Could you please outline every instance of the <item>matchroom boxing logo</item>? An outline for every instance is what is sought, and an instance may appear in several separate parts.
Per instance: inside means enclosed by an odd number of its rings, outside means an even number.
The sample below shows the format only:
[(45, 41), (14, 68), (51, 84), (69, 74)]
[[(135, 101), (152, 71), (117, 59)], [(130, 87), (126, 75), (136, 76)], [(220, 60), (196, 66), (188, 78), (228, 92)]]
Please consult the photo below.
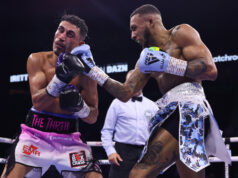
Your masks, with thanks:
[(215, 63), (218, 62), (228, 62), (237, 61), (238, 59), (238, 55), (229, 55), (225, 54), (224, 56), (220, 56), (220, 55), (216, 57), (213, 57)]

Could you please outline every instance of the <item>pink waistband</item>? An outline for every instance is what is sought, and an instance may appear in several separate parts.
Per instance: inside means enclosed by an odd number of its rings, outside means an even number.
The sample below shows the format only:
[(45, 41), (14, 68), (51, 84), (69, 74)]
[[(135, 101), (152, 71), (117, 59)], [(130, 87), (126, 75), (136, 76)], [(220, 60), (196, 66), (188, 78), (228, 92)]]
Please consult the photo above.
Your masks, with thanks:
[(39, 138), (46, 141), (46, 142), (50, 142), (55, 141), (53, 142), (63, 143), (67, 145), (67, 144), (78, 143), (83, 143), (81, 139), (80, 138), (81, 134), (80, 132), (76, 132), (68, 134), (60, 134), (52, 132), (45, 132), (29, 127), (24, 124), (21, 124), (22, 133), (26, 133), (34, 138), (35, 137)]

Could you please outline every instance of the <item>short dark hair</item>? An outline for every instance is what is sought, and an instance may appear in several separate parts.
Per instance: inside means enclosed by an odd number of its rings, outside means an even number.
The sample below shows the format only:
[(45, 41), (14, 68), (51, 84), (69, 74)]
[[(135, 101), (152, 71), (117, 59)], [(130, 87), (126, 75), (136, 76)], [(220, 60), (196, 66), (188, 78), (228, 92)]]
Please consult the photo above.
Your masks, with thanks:
[(137, 14), (141, 15), (148, 14), (157, 14), (161, 15), (160, 10), (159, 12), (158, 8), (153, 5), (149, 4), (144, 4), (146, 5), (143, 5), (139, 7), (132, 12), (130, 16), (130, 18), (135, 15)]
[(88, 30), (88, 26), (86, 24), (84, 19), (77, 17), (79, 16), (69, 14), (65, 14), (67, 15), (63, 15), (61, 18), (61, 21), (66, 21), (76, 26), (80, 29), (80, 35), (82, 36), (83, 40), (87, 37)]

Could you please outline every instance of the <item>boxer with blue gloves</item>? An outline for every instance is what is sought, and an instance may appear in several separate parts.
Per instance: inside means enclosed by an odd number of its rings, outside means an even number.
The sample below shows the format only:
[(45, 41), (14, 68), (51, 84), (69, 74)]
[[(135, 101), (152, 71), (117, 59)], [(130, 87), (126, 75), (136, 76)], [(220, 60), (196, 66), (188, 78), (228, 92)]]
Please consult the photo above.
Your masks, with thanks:
[(84, 65), (84, 73), (92, 79), (97, 81), (100, 86), (102, 86), (109, 77), (109, 76), (102, 71), (99, 67), (97, 67), (93, 59), (92, 52), (91, 54), (90, 46), (86, 44), (84, 44), (74, 48), (71, 52), (71, 54), (77, 55)]
[(205, 178), (205, 167), (209, 166), (209, 161), (208, 157), (211, 155), (215, 156), (227, 163), (231, 163), (231, 158), (226, 148), (215, 119), (211, 108), (206, 98), (202, 85), (202, 81), (206, 80), (213, 81), (217, 78), (217, 69), (212, 57), (211, 53), (201, 39), (199, 34), (194, 28), (187, 24), (181, 24), (167, 30), (163, 25), (161, 13), (156, 6), (150, 4), (146, 4), (139, 7), (132, 12), (130, 19), (131, 38), (142, 46), (143, 49), (135, 66), (135, 69), (129, 78), (125, 83), (121, 83), (109, 77), (96, 66), (89, 54), (91, 53), (89, 48), (83, 50), (85, 54), (79, 57), (84, 65), (88, 68), (86, 75), (95, 80), (112, 95), (122, 101), (128, 101), (134, 94), (145, 86), (151, 77), (155, 79), (163, 96), (155, 102), (158, 106), (158, 111), (149, 124), (150, 136), (140, 158), (132, 169), (129, 176), (131, 178), (139, 178), (156, 177), (168, 167), (175, 162), (181, 178), (193, 177), (194, 178)]
[(171, 56), (167, 53), (163, 51), (161, 51), (159, 47), (152, 47), (148, 48), (144, 48), (141, 53), (139, 60), (139, 67), (140, 71), (144, 73), (159, 72), (163, 72), (172, 74), (180, 76), (184, 76), (187, 66), (187, 61), (177, 59)]

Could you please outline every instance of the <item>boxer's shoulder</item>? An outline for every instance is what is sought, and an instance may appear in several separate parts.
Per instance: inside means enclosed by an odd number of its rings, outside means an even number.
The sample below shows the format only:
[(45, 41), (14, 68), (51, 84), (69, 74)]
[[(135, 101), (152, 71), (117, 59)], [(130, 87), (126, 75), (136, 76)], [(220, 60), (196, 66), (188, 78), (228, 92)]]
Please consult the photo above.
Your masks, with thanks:
[(171, 29), (170, 30), (171, 37), (170, 39), (173, 43), (177, 44), (178, 47), (185, 47), (191, 45), (193, 45), (200, 41), (200, 36), (197, 30), (192, 27), (191, 25), (187, 24), (181, 24), (176, 26)]
[(44, 64), (45, 63), (53, 59), (54, 58), (54, 54), (53, 51), (44, 51), (46, 52), (41, 52), (31, 53), (28, 58), (28, 63)]
[(54, 54), (53, 51), (43, 51), (45, 52), (41, 52), (31, 53), (29, 57), (30, 60), (46, 60), (50, 58), (53, 58)]
[(170, 31), (173, 37), (176, 37), (177, 34), (183, 33), (189, 30), (195, 30), (191, 25), (187, 24), (180, 24), (176, 26), (174, 26), (174, 27), (170, 29)]

